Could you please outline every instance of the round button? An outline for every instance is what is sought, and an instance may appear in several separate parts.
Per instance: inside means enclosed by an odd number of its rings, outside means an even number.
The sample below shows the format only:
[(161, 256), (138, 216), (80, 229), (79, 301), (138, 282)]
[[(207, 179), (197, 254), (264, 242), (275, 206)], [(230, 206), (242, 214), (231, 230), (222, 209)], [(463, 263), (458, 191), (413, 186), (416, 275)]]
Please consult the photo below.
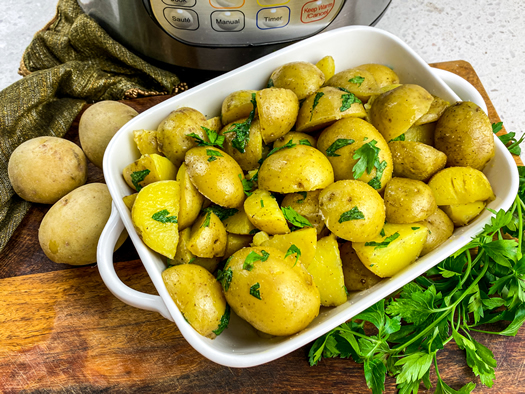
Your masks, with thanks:
[(261, 16), (261, 21), (264, 26), (271, 28), (280, 27), (288, 23), (288, 19), (289, 13), (287, 8), (282, 7), (278, 8), (274, 8), (266, 10)]
[(213, 3), (215, 3), (217, 7), (226, 8), (237, 8), (243, 6), (245, 0), (213, 0)]
[(188, 10), (171, 8), (165, 8), (164, 13), (166, 19), (171, 25), (179, 29), (189, 30), (193, 30), (198, 28), (198, 18), (196, 14), (192, 11)]
[(211, 16), (212, 27), (218, 31), (241, 31), (244, 27), (244, 16), (242, 12), (238, 11), (214, 11)]

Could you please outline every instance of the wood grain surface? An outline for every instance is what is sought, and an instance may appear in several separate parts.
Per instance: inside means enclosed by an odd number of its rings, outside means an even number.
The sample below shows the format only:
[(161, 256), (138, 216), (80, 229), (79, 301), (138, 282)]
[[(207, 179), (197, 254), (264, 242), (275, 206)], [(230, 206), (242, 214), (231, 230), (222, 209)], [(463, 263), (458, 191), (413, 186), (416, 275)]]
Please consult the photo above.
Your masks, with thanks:
[[(309, 367), (307, 359), (309, 345), (269, 364), (245, 369), (232, 369), (215, 364), (197, 353), (182, 337), (175, 324), (152, 312), (143, 311), (126, 305), (113, 296), (102, 282), (96, 266), (76, 267), (56, 264), (48, 260), (38, 245), (38, 227), (49, 206), (34, 204), (0, 256), (0, 393), (72, 393), (127, 392), (150, 393), (187, 392), (324, 392), (368, 393), (361, 366), (349, 360), (337, 359), (323, 360), (317, 367)], [(515, 337), (510, 338), (478, 334), (475, 339), (492, 349), (498, 362), (495, 384), (491, 389), (483, 387), (466, 366), (464, 353), (451, 343), (438, 354), (440, 372), (447, 383), (456, 390), (473, 379), (477, 384), (476, 393), (525, 393), (525, 387), (525, 334), (523, 330)], [(114, 255), (115, 267), (121, 279), (131, 287), (155, 295), (155, 290), (129, 240)], [(481, 82), (470, 64), (462, 60), (432, 65), (459, 74), (479, 90), (487, 103), (491, 122), (500, 120)], [(170, 97), (160, 96), (125, 102), (140, 112)], [(88, 182), (103, 182), (102, 171), (90, 164)], [(66, 137), (78, 143), (78, 117)], [(387, 393), (395, 392), (394, 379), (386, 378)]]

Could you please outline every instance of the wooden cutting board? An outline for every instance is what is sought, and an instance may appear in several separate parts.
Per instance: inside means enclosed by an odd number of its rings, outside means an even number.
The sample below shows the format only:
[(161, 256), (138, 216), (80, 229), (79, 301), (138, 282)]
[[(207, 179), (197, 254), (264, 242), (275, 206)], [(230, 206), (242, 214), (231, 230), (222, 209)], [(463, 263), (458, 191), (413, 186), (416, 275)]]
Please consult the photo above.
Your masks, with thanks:
[[(309, 367), (307, 359), (309, 345), (269, 364), (247, 369), (233, 369), (217, 365), (203, 357), (187, 344), (175, 325), (158, 314), (133, 308), (116, 299), (104, 285), (95, 266), (77, 267), (56, 264), (48, 260), (38, 245), (38, 227), (49, 206), (34, 204), (0, 256), (0, 392), (10, 393), (27, 392), (62, 392), (69, 393), (128, 392), (153, 393), (176, 392), (283, 392), (298, 391), (368, 393), (361, 366), (349, 360), (337, 359), (323, 360), (317, 367)], [(484, 388), (466, 367), (464, 354), (451, 343), (438, 356), (440, 372), (447, 383), (456, 390), (473, 379), (478, 385), (476, 393), (524, 393), (525, 375), (522, 371), (525, 364), (525, 329), (512, 338), (478, 334), (475, 339), (492, 349), (498, 362), (493, 389)], [(115, 267), (122, 280), (134, 289), (154, 294), (155, 290), (129, 239), (114, 256)], [(464, 61), (453, 61), (431, 65), (458, 74), (475, 86), (486, 100), (492, 122), (501, 121), (471, 64)], [(168, 98), (162, 96), (132, 100), (125, 102), (140, 112)], [(103, 181), (102, 171), (90, 164), (88, 182)], [(78, 143), (78, 117), (66, 137)], [(389, 377), (386, 383), (387, 393), (395, 392), (395, 381)]]

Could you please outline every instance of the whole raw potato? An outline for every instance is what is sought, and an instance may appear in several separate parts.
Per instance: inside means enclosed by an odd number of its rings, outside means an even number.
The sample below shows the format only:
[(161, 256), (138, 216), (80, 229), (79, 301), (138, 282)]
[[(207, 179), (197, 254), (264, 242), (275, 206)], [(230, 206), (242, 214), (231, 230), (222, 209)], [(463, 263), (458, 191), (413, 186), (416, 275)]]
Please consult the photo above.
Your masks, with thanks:
[[(67, 195), (54, 204), (44, 217), (39, 228), (39, 243), (47, 257), (54, 262), (73, 265), (84, 265), (96, 262), (97, 244), (103, 229), (110, 215), (112, 202), (110, 194), (106, 185), (101, 183), (91, 183), (78, 188)], [(125, 231), (117, 243), (115, 250), (123, 243), (127, 236)]]
[(102, 161), (105, 150), (111, 139), (122, 126), (133, 118), (139, 114), (134, 109), (122, 103), (115, 101), (102, 101), (92, 105), (86, 110), (81, 117), (79, 124), (79, 133), (80, 143), (84, 152), (92, 163), (102, 169)]
[(39, 137), (26, 141), (16, 148), (9, 159), (8, 170), (9, 179), (16, 193), (25, 200), (37, 203), (53, 204), (68, 193), (85, 183), (87, 179), (87, 161), (83, 151), (75, 144), (63, 138), (47, 137)]

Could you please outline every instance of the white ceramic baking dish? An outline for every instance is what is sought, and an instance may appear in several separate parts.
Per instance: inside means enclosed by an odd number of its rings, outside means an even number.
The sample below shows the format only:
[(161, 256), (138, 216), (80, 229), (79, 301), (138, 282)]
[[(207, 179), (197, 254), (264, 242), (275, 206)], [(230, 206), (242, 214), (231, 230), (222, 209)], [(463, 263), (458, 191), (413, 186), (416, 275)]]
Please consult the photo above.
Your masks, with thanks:
[[(175, 322), (185, 339), (200, 353), (216, 363), (234, 367), (249, 367), (272, 361), (312, 341), (398, 289), (426, 271), (464, 245), (480, 231), (491, 215), (487, 210), (469, 226), (457, 230), (446, 243), (391, 278), (384, 280), (369, 290), (351, 294), (345, 304), (335, 308), (323, 308), (317, 318), (304, 331), (289, 337), (262, 337), (248, 324), (233, 314), (228, 328), (215, 341), (202, 337), (186, 322), (170, 297), (161, 278), (161, 272), (166, 268), (162, 258), (143, 244), (133, 227), (129, 211), (121, 199), (132, 192), (123, 180), (122, 170), (140, 156), (133, 140), (133, 129), (156, 129), (158, 125), (171, 111), (184, 106), (193, 107), (209, 117), (219, 115), (222, 101), (230, 92), (243, 89), (259, 89), (264, 88), (273, 69), (285, 63), (300, 60), (315, 63), (327, 54), (333, 56), (338, 71), (365, 63), (381, 63), (392, 67), (402, 82), (422, 85), (431, 93), (453, 102), (460, 100), (453, 90), (459, 92), (462, 99), (473, 101), (486, 110), (486, 105), (477, 91), (463, 79), (450, 73), (431, 69), (419, 56), (397, 37), (376, 28), (355, 26), (342, 28), (321, 34), (281, 50), (178, 95), (140, 114), (120, 129), (107, 148), (103, 163), (105, 179), (114, 202), (114, 209), (99, 242), (98, 253), (98, 266), (103, 280), (113, 294), (124, 302), (136, 307), (159, 312), (166, 318)], [(125, 226), (149, 275), (160, 296), (141, 293), (124, 285), (117, 276), (113, 267), (112, 255), (115, 242)], [(516, 195), (518, 182), (516, 165), (504, 145), (496, 137), (496, 155), (484, 171), (491, 183), (497, 197), (488, 207), (495, 209), (509, 209)], [(443, 78), (452, 88), (444, 83)]]

